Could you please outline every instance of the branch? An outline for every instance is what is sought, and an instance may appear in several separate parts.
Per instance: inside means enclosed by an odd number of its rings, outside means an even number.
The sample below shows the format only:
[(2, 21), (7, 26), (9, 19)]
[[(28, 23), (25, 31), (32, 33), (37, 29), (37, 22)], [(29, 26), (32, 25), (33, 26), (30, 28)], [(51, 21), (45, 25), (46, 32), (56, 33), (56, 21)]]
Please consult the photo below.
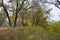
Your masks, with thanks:
[(2, 1), (2, 5), (6, 14), (7, 17), (9, 22), (10, 27), (11, 27), (11, 23), (8, 12), (6, 8), (3, 3), (3, 0)]
[(21, 9), (23, 5), (26, 0), (23, 0), (21, 5), (18, 11), (18, 14)]
[(57, 1), (60, 5), (60, 1), (58, 0)]
[(16, 9), (16, 11), (14, 23), (14, 28), (16, 25), (17, 18), (18, 6), (18, 0), (17, 0)]
[(56, 7), (60, 9), (60, 7), (57, 5), (55, 5)]
[(58, 8), (60, 9), (60, 7), (57, 5), (60, 5), (60, 4), (54, 3), (56, 4), (48, 2), (46, 3), (51, 4), (52, 4)]
[(32, 6), (26, 9), (27, 10), (34, 7), (35, 6)]
[[(32, 5), (34, 6), (30, 6), (29, 8), (24, 8), (25, 11), (23, 12), (26, 13), (26, 11), (34, 7), (36, 5)], [(19, 12), (20, 14), (20, 11)], [(19, 15), (19, 14), (18, 13), (18, 15)]]

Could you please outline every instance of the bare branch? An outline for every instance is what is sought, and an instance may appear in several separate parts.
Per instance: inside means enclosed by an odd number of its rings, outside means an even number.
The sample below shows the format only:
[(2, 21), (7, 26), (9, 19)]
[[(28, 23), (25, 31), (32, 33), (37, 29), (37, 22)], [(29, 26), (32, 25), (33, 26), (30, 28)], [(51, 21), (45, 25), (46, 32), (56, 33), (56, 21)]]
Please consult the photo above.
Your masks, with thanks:
[(23, 5), (26, 0), (23, 0), (21, 5), (18, 11), (18, 14), (21, 9)]
[(58, 0), (57, 1), (60, 5), (60, 1)]
[(58, 8), (60, 9), (60, 7), (57, 5), (60, 5), (60, 4), (54, 3), (56, 4), (48, 2), (46, 3), (51, 4), (52, 4)]
[(57, 5), (55, 5), (56, 7), (60, 9), (60, 7)]

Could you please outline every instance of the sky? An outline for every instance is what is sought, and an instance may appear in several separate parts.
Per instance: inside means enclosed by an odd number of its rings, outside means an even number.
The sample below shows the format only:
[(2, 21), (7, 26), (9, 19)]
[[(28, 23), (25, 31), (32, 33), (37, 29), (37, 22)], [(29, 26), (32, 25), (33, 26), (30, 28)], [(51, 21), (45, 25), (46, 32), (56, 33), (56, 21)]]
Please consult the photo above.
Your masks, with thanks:
[[(53, 5), (51, 4), (52, 5), (48, 6), (48, 8), (52, 8), (52, 11), (51, 9), (50, 14), (53, 15), (49, 18), (52, 20), (56, 21), (60, 21), (60, 16), (59, 18), (60, 14), (60, 9), (59, 9)], [(8, 3), (6, 1), (8, 0), (4, 0), (6, 2), (4, 3)]]
[(51, 5), (48, 7), (53, 9), (50, 11), (50, 14), (53, 16), (49, 17), (52, 19), (50, 20), (60, 21), (60, 9), (59, 9), (53, 5)]

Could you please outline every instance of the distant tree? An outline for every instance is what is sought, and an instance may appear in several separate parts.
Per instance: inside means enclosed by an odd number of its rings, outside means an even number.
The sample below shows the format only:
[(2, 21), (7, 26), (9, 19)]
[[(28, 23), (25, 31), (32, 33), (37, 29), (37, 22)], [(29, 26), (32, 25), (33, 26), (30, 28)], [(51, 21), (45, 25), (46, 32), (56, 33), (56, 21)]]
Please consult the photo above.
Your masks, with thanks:
[(32, 9), (33, 14), (31, 15), (33, 16), (32, 21), (33, 19), (32, 23), (33, 25), (46, 27), (47, 25), (48, 27), (48, 21), (46, 20), (50, 17), (48, 17), (50, 13), (50, 9), (48, 10), (44, 9), (40, 6), (38, 2), (35, 1), (31, 2), (35, 5)]

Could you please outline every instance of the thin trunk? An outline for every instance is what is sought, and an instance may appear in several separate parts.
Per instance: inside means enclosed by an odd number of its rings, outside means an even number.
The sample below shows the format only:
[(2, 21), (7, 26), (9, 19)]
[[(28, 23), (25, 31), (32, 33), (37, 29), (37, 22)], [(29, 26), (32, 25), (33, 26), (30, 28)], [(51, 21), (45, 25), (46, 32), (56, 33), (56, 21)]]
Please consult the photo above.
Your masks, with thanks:
[(17, 1), (16, 12), (14, 24), (14, 28), (16, 25), (18, 14), (21, 9), (23, 5), (25, 0), (23, 0), (21, 5), (18, 11), (18, 0)]
[(7, 17), (9, 22), (10, 28), (11, 26), (11, 21), (9, 17), (8, 11), (7, 10), (3, 3), (3, 0), (2, 1), (2, 5), (6, 14)]
[(15, 19), (14, 24), (14, 28), (16, 25), (17, 20), (18, 10), (18, 0), (17, 1), (16, 10)]

